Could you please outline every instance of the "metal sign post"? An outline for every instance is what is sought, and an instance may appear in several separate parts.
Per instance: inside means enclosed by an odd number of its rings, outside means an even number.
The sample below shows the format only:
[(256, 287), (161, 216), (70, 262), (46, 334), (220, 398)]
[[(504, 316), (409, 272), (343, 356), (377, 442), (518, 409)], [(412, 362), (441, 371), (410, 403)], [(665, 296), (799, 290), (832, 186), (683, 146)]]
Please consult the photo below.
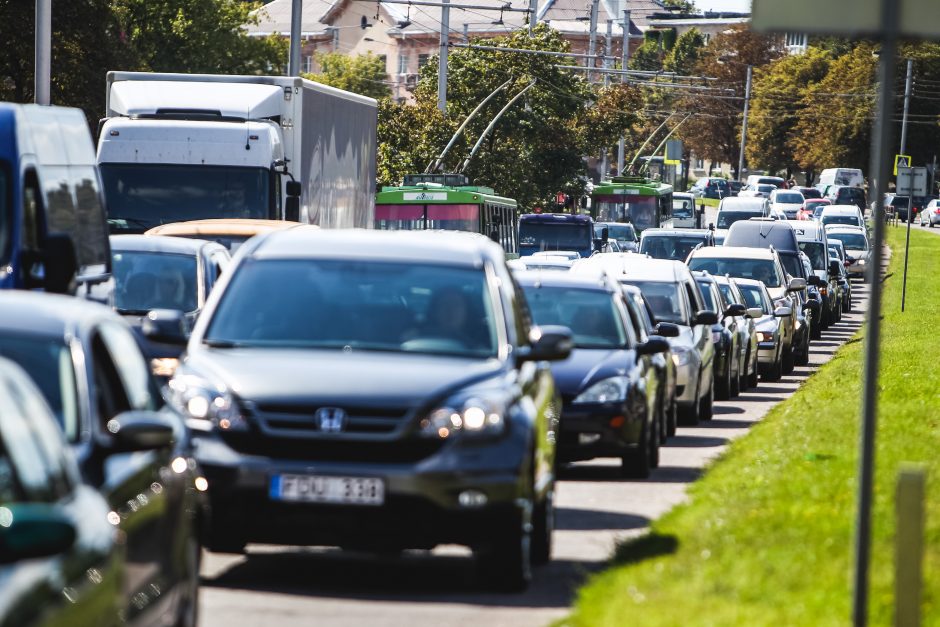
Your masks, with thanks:
[(896, 191), (897, 196), (906, 196), (908, 200), (908, 209), (903, 279), (902, 290), (901, 311), (905, 312), (907, 273), (908, 265), (911, 224), (913, 220), (913, 197), (924, 197), (928, 195), (927, 178), (927, 167), (898, 167)]

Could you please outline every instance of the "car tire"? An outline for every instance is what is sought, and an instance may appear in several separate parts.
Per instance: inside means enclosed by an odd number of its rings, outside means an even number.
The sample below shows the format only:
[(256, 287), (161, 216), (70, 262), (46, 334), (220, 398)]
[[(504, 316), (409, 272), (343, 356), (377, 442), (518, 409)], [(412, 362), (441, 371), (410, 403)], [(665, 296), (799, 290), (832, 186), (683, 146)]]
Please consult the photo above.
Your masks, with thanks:
[(513, 593), (524, 591), (531, 583), (532, 573), (532, 525), (524, 521), (525, 515), (519, 510), (510, 516), (500, 536), (477, 549), (476, 554), (478, 581), (487, 588), (498, 592)]
[(714, 388), (714, 398), (721, 400), (727, 400), (730, 398), (731, 382), (732, 377), (731, 372), (730, 355), (726, 359), (726, 360), (724, 373), (716, 380)]
[(205, 548), (210, 552), (219, 553), (242, 554), (245, 552), (246, 541), (237, 538), (225, 536), (207, 538), (204, 543)]
[(650, 423), (645, 423), (641, 431), (641, 437), (636, 449), (621, 458), (621, 474), (624, 478), (637, 479), (645, 479), (649, 477), (652, 464), (650, 439), (651, 441)]
[(805, 344), (805, 345), (801, 351), (795, 356), (794, 361), (795, 365), (804, 366), (809, 363), (809, 340)]
[(700, 403), (697, 395), (701, 387), (701, 382), (700, 380), (696, 392), (695, 401), (688, 407), (680, 407), (679, 417), (683, 426), (694, 426), (698, 425), (701, 419), (700, 412)]
[(785, 350), (782, 360), (782, 374), (788, 374), (792, 372), (794, 368), (795, 363), (795, 356), (794, 351), (792, 346)]
[(710, 386), (707, 393), (700, 401), (701, 406), (699, 412), (700, 420), (705, 421), (709, 421), (713, 419), (714, 388)]
[(670, 407), (667, 428), (667, 437), (673, 437), (676, 435), (679, 418), (679, 410), (678, 403), (674, 400), (673, 400)]
[(651, 468), (658, 468), (660, 463), (660, 448), (662, 440), (663, 440), (661, 432), (662, 423), (658, 420), (653, 420), (650, 424), (655, 426), (656, 431), (649, 440), (650, 446), (650, 464)]
[(755, 363), (754, 367), (752, 371), (749, 376), (749, 389), (756, 388), (759, 384), (759, 363)]
[(174, 623), (174, 627), (196, 627), (198, 623), (199, 593), (201, 548), (194, 532), (186, 541), (186, 552), (184, 559), (186, 570), (184, 575), (185, 579), (179, 583), (180, 589)]
[(533, 514), (533, 522), (531, 559), (533, 565), (543, 565), (548, 563), (551, 559), (553, 535), (555, 524), (554, 489), (552, 487), (541, 502), (535, 506)]

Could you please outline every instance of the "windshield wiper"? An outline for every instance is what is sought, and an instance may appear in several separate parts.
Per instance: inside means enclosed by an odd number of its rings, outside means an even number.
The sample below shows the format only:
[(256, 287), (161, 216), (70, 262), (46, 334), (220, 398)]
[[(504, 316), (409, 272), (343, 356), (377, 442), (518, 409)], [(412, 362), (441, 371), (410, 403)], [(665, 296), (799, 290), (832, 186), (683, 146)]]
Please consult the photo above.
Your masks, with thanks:
[(141, 316), (146, 315), (152, 310), (146, 309), (123, 308), (115, 307), (115, 311), (120, 314), (131, 315), (139, 315)]

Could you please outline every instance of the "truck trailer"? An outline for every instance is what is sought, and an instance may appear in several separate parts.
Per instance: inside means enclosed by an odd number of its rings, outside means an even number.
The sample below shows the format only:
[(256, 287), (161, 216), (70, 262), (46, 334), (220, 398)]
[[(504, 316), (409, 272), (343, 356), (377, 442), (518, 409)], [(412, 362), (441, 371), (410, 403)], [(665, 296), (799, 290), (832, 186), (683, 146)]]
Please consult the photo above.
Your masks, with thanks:
[(210, 218), (295, 219), (326, 228), (360, 227), (373, 228), (375, 200), (377, 101), (297, 77), (203, 75), (131, 72), (109, 72), (107, 76), (107, 111), (99, 126), (97, 157), (108, 205), (108, 223), (111, 233), (140, 233), (160, 224)]

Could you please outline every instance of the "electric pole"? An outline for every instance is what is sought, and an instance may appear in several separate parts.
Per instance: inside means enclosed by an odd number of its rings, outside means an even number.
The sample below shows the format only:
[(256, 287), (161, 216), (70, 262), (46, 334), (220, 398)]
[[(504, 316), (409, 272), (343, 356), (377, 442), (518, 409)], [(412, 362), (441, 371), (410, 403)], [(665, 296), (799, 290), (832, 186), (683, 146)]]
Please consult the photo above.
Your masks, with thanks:
[(300, 76), (301, 62), (301, 44), (302, 20), (302, 0), (292, 0), (291, 11), (290, 44), (288, 72), (288, 76)]
[(442, 11), (439, 60), (438, 93), (438, 107), (446, 116), (447, 83), (448, 73), (449, 28), (449, 21), (450, 15), (449, 10), (450, 0), (442, 0)]
[(536, 23), (537, 17), (537, 0), (530, 0), (529, 5), (530, 11), (529, 15), (528, 32), (529, 37), (532, 37), (534, 34), (534, 28)]
[[(588, 51), (587, 66), (592, 68), (595, 67), (595, 62), (596, 40), (597, 30), (598, 8), (599, 0), (592, 0), (590, 16), (589, 46)], [(586, 80), (590, 83), (592, 79), (592, 73), (588, 71)]]
[[(629, 49), (630, 39), (630, 9), (623, 9), (622, 37), (621, 71), (626, 71), (630, 53)], [(617, 172), (622, 174), (625, 161), (625, 138), (621, 136), (618, 147), (618, 153)], [(621, 82), (626, 82), (626, 73), (621, 76)]]
[(48, 106), (51, 102), (51, 19), (52, 13), (51, 0), (36, 0), (35, 11), (36, 24), (35, 33), (35, 60), (34, 99), (35, 103)]
[(905, 94), (904, 99), (902, 125), (900, 143), (900, 154), (906, 154), (907, 131), (909, 106), (912, 89), (913, 71), (913, 60), (908, 58), (906, 70)]
[(749, 107), (749, 102), (751, 90), (753, 65), (748, 65), (747, 70), (745, 94), (742, 128), (740, 146), (740, 150), (737, 176), (740, 181), (743, 174), (745, 149)]
[[(612, 37), (613, 20), (607, 19), (606, 26), (605, 51), (603, 65), (604, 69), (610, 69), (609, 61), (612, 51), (612, 47), (611, 43)], [(608, 146), (603, 146), (601, 156), (601, 181), (605, 180), (609, 174), (608, 157), (609, 153)], [(610, 78), (609, 73), (605, 72), (603, 80), (605, 88), (609, 86)]]

